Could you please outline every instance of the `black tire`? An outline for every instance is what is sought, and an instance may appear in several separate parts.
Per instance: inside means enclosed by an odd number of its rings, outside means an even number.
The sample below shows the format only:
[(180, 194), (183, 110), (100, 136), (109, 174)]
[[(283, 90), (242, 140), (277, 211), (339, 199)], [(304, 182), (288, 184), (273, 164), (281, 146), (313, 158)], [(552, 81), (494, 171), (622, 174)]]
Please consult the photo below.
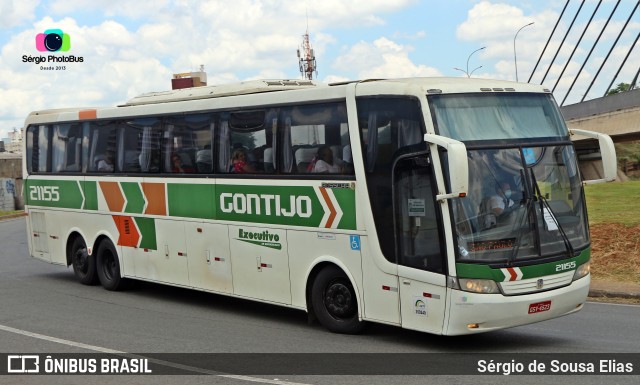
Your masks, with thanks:
[(312, 306), (317, 318), (323, 326), (333, 333), (353, 334), (358, 334), (366, 324), (358, 319), (358, 307), (356, 294), (354, 289), (345, 273), (339, 268), (335, 266), (330, 266), (321, 270), (314, 280), (312, 287), (311, 298)]
[(116, 249), (112, 242), (109, 240), (105, 240), (99, 244), (96, 254), (96, 268), (98, 277), (101, 284), (106, 290), (115, 291), (121, 290), (125, 288), (126, 280), (121, 277), (119, 261)]
[(88, 285), (94, 285), (98, 283), (98, 278), (96, 269), (95, 256), (93, 255), (88, 255), (86, 243), (82, 237), (77, 236), (74, 240), (69, 250), (71, 262), (75, 276), (81, 284)]

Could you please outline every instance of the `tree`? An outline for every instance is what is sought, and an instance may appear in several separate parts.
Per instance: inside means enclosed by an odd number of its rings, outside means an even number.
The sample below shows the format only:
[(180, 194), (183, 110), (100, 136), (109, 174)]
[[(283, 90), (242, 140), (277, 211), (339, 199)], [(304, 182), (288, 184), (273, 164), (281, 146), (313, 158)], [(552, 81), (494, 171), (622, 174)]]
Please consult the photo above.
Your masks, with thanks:
[(630, 84), (626, 83), (619, 83), (616, 87), (609, 90), (606, 95), (608, 96), (611, 95), (617, 94), (623, 92), (629, 91), (630, 87)]

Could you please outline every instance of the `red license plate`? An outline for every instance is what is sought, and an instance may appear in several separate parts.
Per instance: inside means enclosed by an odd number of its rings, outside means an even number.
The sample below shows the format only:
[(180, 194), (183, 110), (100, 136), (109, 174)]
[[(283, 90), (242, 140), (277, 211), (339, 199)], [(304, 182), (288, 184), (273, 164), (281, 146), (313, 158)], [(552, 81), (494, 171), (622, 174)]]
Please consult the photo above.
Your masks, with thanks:
[(546, 301), (542, 302), (530, 304), (528, 314), (533, 314), (542, 312), (550, 310), (552, 301)]

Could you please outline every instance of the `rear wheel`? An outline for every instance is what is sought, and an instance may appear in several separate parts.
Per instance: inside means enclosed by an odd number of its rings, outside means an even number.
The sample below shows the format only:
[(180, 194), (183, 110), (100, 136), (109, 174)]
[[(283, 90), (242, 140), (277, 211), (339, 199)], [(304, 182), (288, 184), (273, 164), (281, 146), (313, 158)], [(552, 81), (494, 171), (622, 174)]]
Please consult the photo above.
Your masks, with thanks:
[(74, 240), (69, 250), (71, 262), (76, 277), (80, 283), (87, 285), (95, 285), (98, 281), (97, 273), (96, 271), (95, 256), (89, 255), (88, 253), (86, 244), (84, 240), (81, 236), (77, 236)]
[(339, 268), (335, 266), (331, 266), (325, 268), (319, 272), (313, 283), (311, 297), (313, 309), (318, 319), (322, 325), (332, 332), (336, 333), (355, 334), (360, 332), (366, 324), (358, 319), (358, 307), (356, 293), (350, 281), (344, 272)]
[(97, 272), (101, 285), (106, 289), (112, 291), (116, 291), (124, 289), (126, 281), (122, 276), (121, 278), (119, 261), (116, 249), (112, 242), (108, 240), (105, 240), (98, 246), (96, 262)]

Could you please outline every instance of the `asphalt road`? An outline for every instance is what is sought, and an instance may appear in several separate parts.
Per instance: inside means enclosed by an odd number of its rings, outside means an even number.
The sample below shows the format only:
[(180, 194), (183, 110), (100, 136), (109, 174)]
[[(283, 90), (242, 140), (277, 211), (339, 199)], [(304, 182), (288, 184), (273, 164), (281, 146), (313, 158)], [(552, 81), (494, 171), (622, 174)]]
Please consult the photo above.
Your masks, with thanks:
[[(508, 353), (507, 357), (521, 357), (518, 353), (542, 353), (549, 358), (564, 353), (594, 353), (594, 357), (608, 353), (639, 353), (630, 357), (640, 357), (640, 306), (588, 303), (581, 312), (562, 318), (517, 328), (473, 336), (453, 337), (434, 336), (382, 325), (371, 325), (362, 335), (348, 336), (329, 333), (318, 324), (308, 324), (306, 314), (299, 311), (211, 294), (140, 282), (126, 292), (109, 292), (98, 286), (85, 286), (77, 283), (71, 269), (48, 264), (29, 257), (24, 218), (0, 221), (0, 353), (94, 353), (101, 352), (133, 353), (148, 357), (155, 353), (295, 353), (294, 360), (325, 358), (335, 361), (336, 353), (482, 353), (469, 356), (481, 360), (487, 354)], [(274, 376), (256, 375), (226, 376), (201, 370), (196, 361), (179, 363), (170, 356), (161, 356), (154, 361), (170, 368), (182, 370), (187, 376), (104, 376), (98, 377), (74, 376), (0, 376), (0, 384), (98, 383), (185, 384), (239, 384), (266, 383), (337, 384), (512, 383), (550, 383), (551, 376), (501, 376), (350, 375), (346, 376), (293, 374)], [(553, 383), (601, 384), (606, 383), (639, 383), (640, 365), (636, 365), (633, 376), (554, 376)], [(390, 354), (389, 365), (402, 365), (399, 354)], [(299, 353), (329, 353), (321, 356), (303, 355)], [(351, 355), (343, 355), (347, 363)]]

